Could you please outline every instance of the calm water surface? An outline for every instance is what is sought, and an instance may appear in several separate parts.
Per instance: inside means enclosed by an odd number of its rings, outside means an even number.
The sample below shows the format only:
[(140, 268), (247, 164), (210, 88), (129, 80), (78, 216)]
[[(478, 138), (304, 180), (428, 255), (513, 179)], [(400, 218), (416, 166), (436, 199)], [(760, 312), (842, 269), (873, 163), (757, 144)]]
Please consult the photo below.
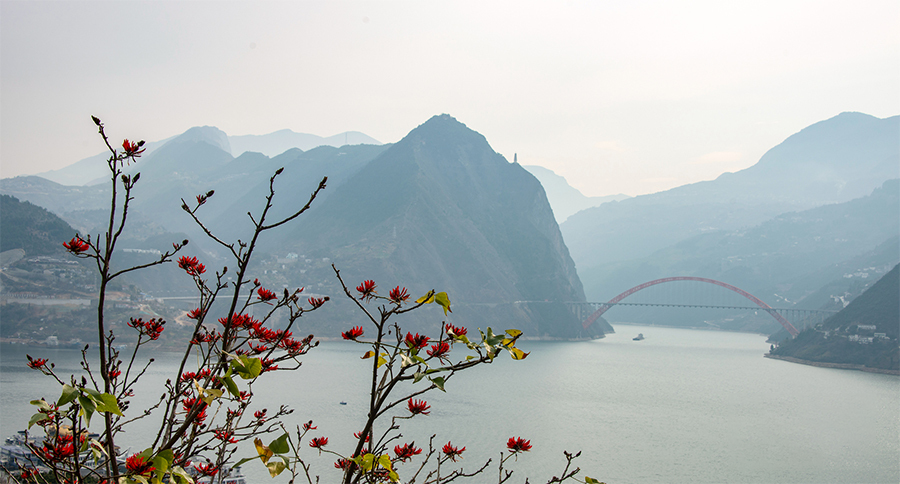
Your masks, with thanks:
[[(762, 358), (768, 347), (761, 335), (619, 325), (616, 334), (591, 342), (522, 342), (519, 346), (532, 354), (524, 361), (514, 362), (505, 357), (490, 365), (459, 374), (447, 383), (447, 393), (430, 393), (431, 415), (403, 421), (404, 439), (425, 447), (434, 432), (436, 447), (450, 441), (467, 447), (463, 462), (469, 468), (498, 455), (511, 435), (531, 439), (534, 449), (510, 464), (522, 482), (527, 475), (532, 482), (543, 482), (563, 471), (563, 450), (583, 452), (576, 462), (588, 475), (612, 483), (670, 483), (707, 482), (760, 483), (900, 482), (900, 377), (813, 367)], [(362, 424), (365, 412), (365, 375), (369, 364), (358, 359), (365, 349), (352, 343), (326, 342), (306, 357), (301, 370), (272, 375), (254, 389), (260, 406), (272, 409), (282, 401), (297, 409), (290, 419), (293, 425), (313, 419), (319, 430), (309, 436), (328, 435), (330, 449), (347, 449)], [(26, 349), (5, 345), (0, 348), (0, 432), (6, 437), (22, 427), (33, 411), (27, 400), (40, 397), (55, 399), (59, 390), (24, 366)], [(175, 363), (166, 355), (158, 355), (144, 386), (144, 394), (158, 396), (163, 381), (174, 373)], [(47, 357), (65, 371), (76, 372), (78, 351), (29, 348), (31, 356)], [(312, 451), (307, 455), (325, 483), (339, 478), (331, 456), (318, 457)], [(146, 445), (153, 423), (148, 422), (129, 432), (135, 451)], [(243, 468), (252, 483), (273, 482), (262, 470), (248, 464)], [(643, 342), (631, 341), (639, 332), (647, 336)]]

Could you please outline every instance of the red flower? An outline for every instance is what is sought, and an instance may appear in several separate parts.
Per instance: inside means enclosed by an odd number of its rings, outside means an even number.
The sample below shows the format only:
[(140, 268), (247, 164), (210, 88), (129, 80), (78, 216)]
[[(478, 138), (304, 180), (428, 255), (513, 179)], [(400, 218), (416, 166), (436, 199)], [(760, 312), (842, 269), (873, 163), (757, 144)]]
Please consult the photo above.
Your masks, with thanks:
[(417, 332), (414, 337), (409, 331), (406, 336), (405, 340), (407, 344), (411, 348), (415, 348), (420, 349), (425, 347), (430, 339), (429, 337), (423, 335), (419, 335)]
[(69, 242), (64, 242), (63, 245), (66, 249), (75, 254), (78, 254), (86, 251), (90, 248), (89, 244), (77, 236), (72, 238)]
[(194, 425), (202, 425), (207, 417), (207, 415), (205, 405), (203, 409), (196, 416), (193, 422)]
[(466, 450), (465, 446), (460, 449), (451, 445), (451, 442), (447, 441), (449, 442), (443, 446), (442, 451), (447, 457), (456, 462), (456, 458), (461, 456), (460, 455)]
[(467, 328), (463, 327), (457, 327), (447, 323), (446, 328), (446, 332), (452, 336), (460, 337), (467, 334)]
[(529, 451), (532, 447), (530, 440), (526, 440), (520, 437), (515, 438), (511, 437), (507, 442), (507, 446), (510, 451), (514, 453), (523, 452)]
[(233, 431), (218, 430), (214, 430), (215, 438), (230, 443), (237, 443), (237, 439), (233, 437)]
[(113, 369), (108, 372), (110, 379), (114, 379), (121, 375), (121, 371), (117, 369)]
[(137, 143), (130, 142), (127, 138), (123, 142), (122, 146), (127, 156), (135, 156), (139, 155), (145, 151), (144, 149), (139, 149), (143, 146), (144, 142), (140, 141)]
[(141, 317), (137, 319), (131, 318), (127, 325), (136, 329), (140, 335), (145, 335), (152, 340), (157, 340), (160, 336), (164, 329), (165, 320), (159, 319), (154, 318), (147, 322), (144, 322)]
[[(354, 435), (355, 438), (359, 439), (361, 436), (362, 432), (355, 432)], [(364, 442), (369, 442), (370, 439), (370, 435), (366, 435)]]
[(39, 471), (35, 468), (34, 467), (30, 468), (23, 468), (22, 471), (21, 475), (21, 479), (25, 480), (29, 480), (40, 475)]
[(431, 349), (427, 350), (427, 354), (432, 357), (441, 358), (449, 352), (450, 348), (449, 344), (446, 342), (440, 342), (439, 344), (431, 345)]
[(267, 411), (267, 409), (262, 409), (264, 410), (256, 411), (254, 414), (254, 418), (260, 421), (260, 422), (264, 422)]
[(199, 276), (205, 272), (205, 266), (195, 257), (182, 256), (178, 261), (178, 266), (192, 276)]
[(373, 280), (367, 280), (362, 283), (355, 288), (360, 294), (360, 299), (372, 299), (377, 292), (375, 291), (376, 285)]
[(219, 469), (211, 463), (207, 462), (206, 464), (198, 464), (193, 466), (196, 471), (201, 474), (205, 476), (209, 476), (211, 477), (216, 475)]
[(152, 463), (136, 453), (126, 459), (126, 468), (130, 475), (146, 475), (157, 469), (151, 465)]
[(269, 301), (277, 298), (277, 296), (274, 292), (264, 288), (260, 287), (257, 291), (259, 299), (263, 301)]
[(322, 306), (325, 303), (326, 299), (322, 298), (315, 298), (311, 297), (308, 299), (308, 303), (315, 309)]
[(355, 340), (359, 337), (363, 335), (364, 332), (362, 326), (356, 326), (345, 332), (341, 333), (343, 338), (347, 340)]
[(407, 294), (407, 290), (404, 286), (402, 289), (398, 286), (390, 291), (389, 295), (389, 299), (393, 302), (399, 304), (408, 299), (409, 295)]
[(413, 400), (411, 397), (408, 401), (408, 410), (414, 415), (421, 414), (428, 415), (430, 407), (425, 400)]
[(309, 446), (313, 448), (320, 448), (325, 446), (328, 442), (328, 438), (326, 437), (317, 437), (313, 439), (309, 442)]
[(187, 318), (192, 319), (198, 320), (204, 316), (205, 312), (199, 308), (195, 308), (187, 313)]
[(396, 456), (398, 460), (405, 461), (422, 452), (422, 448), (416, 448), (413, 442), (409, 444), (405, 444), (401, 447), (400, 445), (395, 446), (394, 451)]
[(347, 459), (343, 458), (340, 459), (334, 463), (334, 467), (338, 469), (345, 470), (350, 467), (353, 463), (353, 462)]
[(46, 364), (48, 360), (45, 358), (32, 358), (30, 355), (26, 355), (28, 361), (27, 366), (33, 369), (39, 369), (43, 368)]
[(183, 407), (186, 412), (190, 411), (193, 407), (199, 404), (201, 408), (205, 408), (207, 404), (199, 398), (195, 397), (187, 398), (182, 400)]
[(317, 429), (317, 426), (314, 426), (312, 425), (313, 421), (311, 420), (303, 424), (303, 427), (304, 431), (312, 430)]

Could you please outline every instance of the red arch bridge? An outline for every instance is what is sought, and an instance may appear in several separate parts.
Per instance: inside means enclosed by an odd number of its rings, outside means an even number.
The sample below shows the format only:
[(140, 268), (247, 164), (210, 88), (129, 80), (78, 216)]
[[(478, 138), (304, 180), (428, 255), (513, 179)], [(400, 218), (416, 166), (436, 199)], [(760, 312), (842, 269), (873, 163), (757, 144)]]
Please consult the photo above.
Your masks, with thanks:
[[(608, 310), (617, 305), (626, 306), (649, 306), (722, 309), (762, 310), (767, 312), (785, 328), (792, 336), (796, 336), (799, 332), (788, 320), (785, 316), (801, 317), (802, 318), (819, 317), (823, 319), (837, 311), (813, 310), (790, 308), (773, 308), (755, 296), (735, 286), (713, 279), (685, 276), (678, 276), (653, 280), (628, 289), (605, 303), (568, 303), (570, 307), (581, 320), (583, 317), (583, 327), (587, 329)], [(621, 301), (635, 293), (649, 287), (675, 281), (691, 281), (712, 284), (729, 290), (742, 296), (756, 305), (754, 306), (726, 305), (682, 304), (642, 303), (625, 303)]]

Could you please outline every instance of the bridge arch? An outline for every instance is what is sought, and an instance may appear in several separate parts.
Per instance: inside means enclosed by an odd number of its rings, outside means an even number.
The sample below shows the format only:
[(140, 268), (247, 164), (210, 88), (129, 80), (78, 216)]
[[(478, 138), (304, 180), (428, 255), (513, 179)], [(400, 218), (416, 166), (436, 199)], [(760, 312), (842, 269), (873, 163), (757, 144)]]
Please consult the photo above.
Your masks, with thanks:
[(676, 281), (691, 281), (702, 282), (716, 285), (730, 290), (748, 299), (770, 314), (774, 318), (794, 337), (800, 332), (797, 329), (774, 309), (758, 298), (747, 292), (732, 285), (717, 280), (699, 277), (683, 276), (677, 276), (653, 280), (628, 289), (602, 305), (583, 322), (584, 329), (589, 328), (601, 316), (614, 305), (629, 296), (645, 288), (659, 284)]

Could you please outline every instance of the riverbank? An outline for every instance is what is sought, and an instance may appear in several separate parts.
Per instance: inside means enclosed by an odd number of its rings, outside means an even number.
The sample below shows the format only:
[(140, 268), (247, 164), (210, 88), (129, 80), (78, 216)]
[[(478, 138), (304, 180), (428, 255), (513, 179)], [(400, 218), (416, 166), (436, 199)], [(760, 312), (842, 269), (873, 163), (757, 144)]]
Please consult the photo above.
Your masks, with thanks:
[(819, 362), (785, 356), (773, 355), (766, 353), (763, 357), (782, 360), (811, 366), (829, 368), (855, 370), (874, 373), (888, 374), (900, 376), (900, 371), (887, 369), (873, 368), (867, 367), (863, 365)]

